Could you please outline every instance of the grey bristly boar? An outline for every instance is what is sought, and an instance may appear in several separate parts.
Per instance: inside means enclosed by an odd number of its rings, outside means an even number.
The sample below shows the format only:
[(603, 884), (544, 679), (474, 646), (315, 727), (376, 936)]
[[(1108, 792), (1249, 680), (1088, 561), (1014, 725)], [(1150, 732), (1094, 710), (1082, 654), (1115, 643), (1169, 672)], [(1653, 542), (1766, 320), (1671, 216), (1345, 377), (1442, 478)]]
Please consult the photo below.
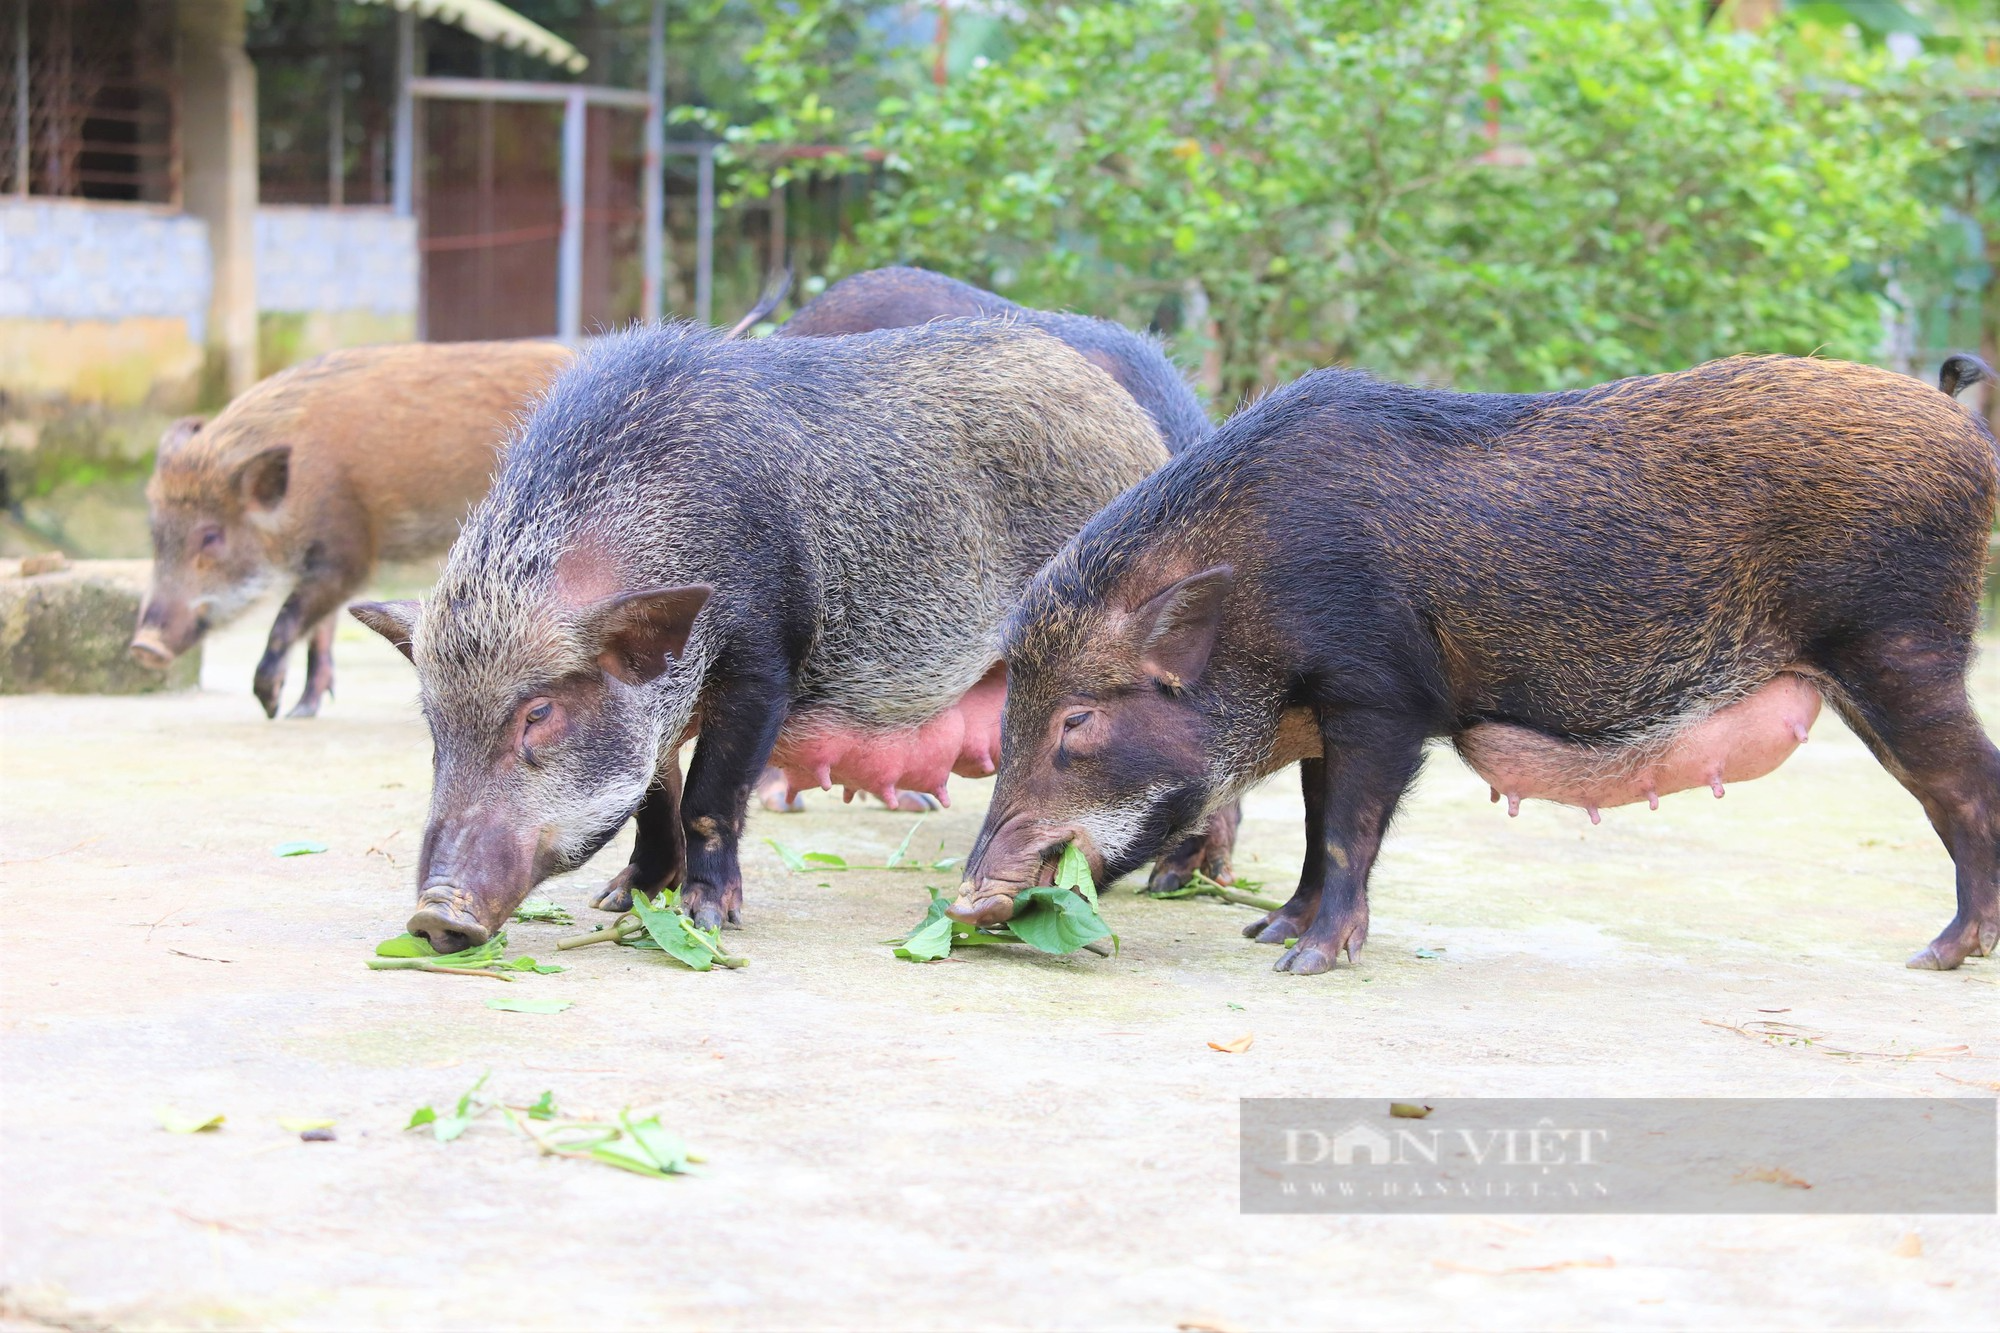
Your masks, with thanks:
[[(730, 342), (677, 326), (610, 337), (581, 355), (510, 442), (505, 469), (456, 542), (428, 601), (358, 605), (352, 612), (412, 657), (435, 747), (434, 788), (418, 873), (419, 907), (408, 928), (444, 952), (489, 938), (537, 881), (579, 866), (637, 815), (633, 857), (598, 902), (622, 910), (632, 891), (683, 883), (683, 905), (705, 926), (736, 919), (742, 894), (738, 847), (750, 786), (769, 760), (799, 784), (872, 790), (892, 804), (903, 787), (943, 793), (948, 774), (992, 772), (1004, 679), (997, 662), (997, 629), (1033, 572), (1104, 503), (1166, 459), (1154, 426), (1110, 378), (1055, 339), (1015, 323), (977, 320), (838, 338)], [(683, 792), (678, 745), (699, 731)]]
[[(1415, 390), (1344, 371), (1321, 371), (1267, 397), (1107, 508), (1038, 575), (1006, 632), (1010, 676), (1002, 770), (953, 915), (993, 923), (1073, 840), (1105, 879), (1123, 873), (1261, 776), (1299, 760), (1307, 814), (1306, 855), (1296, 894), (1246, 933), (1288, 947), (1277, 969), (1312, 974), (1359, 950), (1368, 931), (1367, 880), (1385, 830), (1432, 737), (1447, 737), (1501, 799), (1544, 798), (1592, 810), (1753, 778), (1773, 770), (1804, 738), (1824, 698), (1922, 804), (1957, 865), (1957, 916), (1909, 965), (1943, 970), (2000, 945), (2000, 759), (1969, 704), (1965, 685), (1997, 486), (1993, 436), (1946, 394), (1887, 370), (1820, 360), (1755, 356), (1563, 394), (1485, 395)], [(1954, 358), (1943, 381), (1954, 388), (1986, 373), (1973, 358)]]
[[(956, 316), (997, 316), (1015, 319), (1059, 338), (1111, 375), (1153, 419), (1169, 452), (1176, 455), (1214, 432), (1203, 402), (1157, 340), (1107, 320), (1024, 307), (978, 287), (917, 267), (891, 267), (863, 272), (840, 280), (796, 313), (773, 336), (834, 336), (891, 327), (907, 327)], [(1148, 892), (1168, 892), (1181, 888), (1199, 872), (1221, 883), (1233, 882), (1231, 862), (1241, 808), (1233, 801), (1210, 814), (1205, 827), (1160, 854), (1149, 879)], [(773, 781), (765, 788), (767, 809), (798, 808)]]
[(268, 715), (276, 716), (290, 647), (309, 633), (306, 686), (291, 715), (312, 716), (332, 688), (334, 615), (381, 561), (433, 557), (447, 550), (470, 506), (485, 492), (497, 467), (497, 451), (515, 417), (571, 356), (565, 347), (544, 341), (393, 345), (336, 351), (272, 376), (238, 397), (211, 421), (183, 418), (165, 433), (147, 491), (156, 564), (129, 651), (141, 663), (163, 668), (211, 629), (226, 623), (267, 590), (289, 587), (254, 677), (254, 692)]
[(1116, 322), (1083, 315), (1027, 308), (989, 291), (922, 268), (898, 266), (861, 272), (836, 282), (780, 326), (773, 336), (831, 336), (923, 324), (940, 318), (998, 316), (1016, 319), (1061, 339), (1115, 379), (1153, 419), (1169, 452), (1175, 454), (1210, 435), (1214, 428), (1200, 397), (1155, 339)]

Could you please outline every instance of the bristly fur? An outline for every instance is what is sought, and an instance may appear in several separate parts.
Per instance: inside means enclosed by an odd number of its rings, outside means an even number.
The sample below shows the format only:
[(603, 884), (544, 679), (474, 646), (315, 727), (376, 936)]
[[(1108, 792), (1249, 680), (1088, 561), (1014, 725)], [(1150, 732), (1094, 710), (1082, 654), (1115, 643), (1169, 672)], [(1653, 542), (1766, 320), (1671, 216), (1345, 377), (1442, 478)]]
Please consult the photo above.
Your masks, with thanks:
[(1266, 769), (1279, 715), (1303, 679), (1337, 680), (1349, 703), (1424, 716), (1432, 735), (1452, 735), (1478, 721), (1504, 721), (1593, 747), (1643, 744), (1727, 703), (1854, 629), (1859, 605), (1872, 625), (1917, 624), (1969, 646), (1996, 487), (1992, 436), (1964, 409), (1906, 377), (1864, 366), (1786, 357), (1737, 357), (1682, 372), (1539, 396), (1464, 394), (1386, 384), (1354, 371), (1323, 370), (1272, 394), (1110, 505), (1039, 574), (1006, 632), (1011, 718), (1087, 679), (1106, 621), (1176, 579), (1219, 562), (1234, 566), (1237, 587), (1202, 697), (1214, 717), (1215, 802)]
[(862, 272), (840, 280), (804, 307), (776, 331), (778, 336), (825, 336), (918, 325), (947, 317), (1009, 316), (1058, 338), (1117, 380), (1153, 419), (1169, 452), (1177, 454), (1211, 435), (1214, 429), (1200, 397), (1155, 338), (1115, 322), (1082, 315), (1028, 308), (984, 289), (918, 267), (896, 266)]
[(588, 669), (592, 647), (580, 637), (580, 599), (566, 590), (565, 558), (598, 568), (604, 592), (699, 582), (717, 589), (679, 665), (646, 693), (662, 746), (689, 724), (706, 678), (782, 661), (794, 673), (792, 715), (824, 714), (863, 728), (900, 729), (933, 717), (977, 682), (997, 656), (997, 629), (1036, 567), (1107, 500), (1164, 460), (1156, 429), (1114, 382), (1053, 338), (1009, 320), (960, 320), (838, 339), (725, 340), (684, 325), (607, 337), (582, 355), (513, 440), (501, 476), (464, 528), (412, 639), (433, 721), (497, 716), (530, 687)]

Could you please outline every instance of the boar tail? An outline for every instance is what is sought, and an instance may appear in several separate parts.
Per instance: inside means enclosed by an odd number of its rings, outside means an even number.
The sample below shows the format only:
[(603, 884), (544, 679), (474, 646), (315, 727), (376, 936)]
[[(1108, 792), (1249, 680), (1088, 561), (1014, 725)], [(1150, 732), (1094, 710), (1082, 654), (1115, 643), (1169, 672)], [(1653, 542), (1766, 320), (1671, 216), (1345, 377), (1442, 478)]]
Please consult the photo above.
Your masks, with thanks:
[(730, 329), (723, 335), (724, 340), (731, 340), (739, 337), (773, 312), (784, 299), (792, 283), (793, 273), (791, 266), (787, 265), (768, 282), (764, 292), (757, 303)]
[(1938, 384), (1939, 389), (1948, 396), (1955, 397), (1965, 389), (1982, 382), (1993, 382), (1997, 378), (1993, 369), (1977, 356), (1967, 353), (1957, 353), (1945, 357), (1940, 368)]

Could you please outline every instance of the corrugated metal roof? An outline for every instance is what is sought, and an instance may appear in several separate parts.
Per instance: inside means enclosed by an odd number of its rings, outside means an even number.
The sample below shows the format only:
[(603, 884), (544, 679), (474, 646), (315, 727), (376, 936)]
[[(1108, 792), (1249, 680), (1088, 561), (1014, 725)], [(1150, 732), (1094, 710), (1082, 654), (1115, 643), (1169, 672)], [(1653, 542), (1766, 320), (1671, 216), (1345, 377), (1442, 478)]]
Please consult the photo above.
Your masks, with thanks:
[(576, 73), (588, 66), (588, 59), (566, 42), (530, 20), (494, 0), (356, 0), (360, 3), (379, 4), (456, 26), (482, 40), (525, 53)]

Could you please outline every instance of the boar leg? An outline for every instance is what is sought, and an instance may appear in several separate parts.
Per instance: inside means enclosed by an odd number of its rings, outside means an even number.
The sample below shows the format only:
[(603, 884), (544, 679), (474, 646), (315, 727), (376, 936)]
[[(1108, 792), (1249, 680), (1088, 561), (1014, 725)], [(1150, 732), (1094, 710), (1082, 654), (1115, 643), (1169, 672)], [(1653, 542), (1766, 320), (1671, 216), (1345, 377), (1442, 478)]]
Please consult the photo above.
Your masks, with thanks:
[(1323, 758), (1302, 759), (1299, 764), (1305, 812), (1305, 852), (1298, 888), (1290, 899), (1278, 909), (1244, 927), (1242, 934), (1261, 943), (1281, 944), (1301, 936), (1316, 912), (1325, 874), (1325, 764)]
[(738, 847), (752, 789), (769, 760), (788, 709), (789, 683), (764, 676), (738, 676), (704, 693), (701, 705), (702, 726), (687, 776), (682, 812), (686, 843), (686, 866), (681, 905), (703, 930), (739, 922), (742, 892)]
[(1233, 802), (1211, 815), (1204, 831), (1189, 837), (1156, 861), (1145, 891), (1150, 894), (1170, 893), (1184, 887), (1198, 872), (1221, 884), (1233, 883), (1231, 860), (1235, 839), (1241, 816), (1241, 802)]
[(631, 910), (633, 889), (652, 893), (679, 883), (685, 869), (685, 840), (681, 821), (682, 785), (677, 752), (669, 758), (635, 814), (635, 841), (630, 861), (593, 900), (594, 907), (621, 913)]
[(1892, 775), (1916, 796), (1955, 863), (1957, 914), (1933, 942), (1907, 961), (1910, 968), (1948, 971), (1970, 956), (1988, 956), (2000, 950), (2000, 756), (1970, 708), (1963, 681), (1969, 651), (1959, 645), (1938, 645), (1904, 634), (1878, 636), (1841, 655), (1829, 668), (1838, 687), (1834, 704)]
[(1302, 879), (1300, 892), (1279, 914), (1308, 897), (1316, 899), (1309, 924), (1274, 965), (1275, 970), (1304, 975), (1329, 971), (1343, 951), (1351, 963), (1365, 942), (1368, 928), (1367, 879), (1396, 806), (1423, 762), (1425, 729), (1420, 719), (1372, 709), (1322, 710), (1320, 717), (1324, 773), (1320, 792), (1318, 834), (1308, 845), (1322, 850), (1316, 866), (1310, 854), (1306, 866), (1319, 870), (1316, 892)]
[(330, 615), (316, 626), (308, 642), (307, 655), (307, 678), (304, 691), (288, 714), (289, 718), (307, 718), (316, 716), (322, 701), (333, 693), (333, 642), (337, 618)]
[[(333, 570), (309, 572), (294, 588), (272, 624), (265, 653), (258, 663), (253, 680), (253, 691), (269, 717), (276, 717), (285, 678), (289, 651), (307, 628), (330, 620), (361, 581), (357, 578), (338, 577)], [(330, 681), (330, 658), (327, 663)]]

